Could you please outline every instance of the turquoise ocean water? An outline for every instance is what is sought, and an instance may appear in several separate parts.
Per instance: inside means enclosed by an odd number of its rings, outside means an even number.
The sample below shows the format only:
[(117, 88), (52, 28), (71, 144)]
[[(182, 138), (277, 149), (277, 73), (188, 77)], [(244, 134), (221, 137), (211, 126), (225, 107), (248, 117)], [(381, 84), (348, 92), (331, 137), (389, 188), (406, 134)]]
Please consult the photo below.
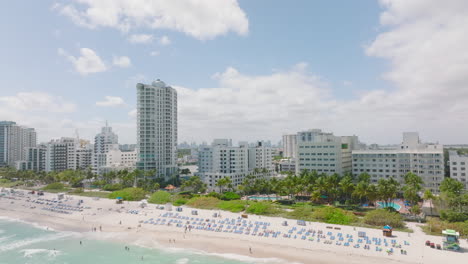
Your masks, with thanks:
[(143, 263), (160, 264), (221, 264), (272, 263), (268, 260), (255, 259), (244, 259), (235, 255), (224, 255), (228, 258), (201, 253), (193, 253), (181, 250), (174, 251), (161, 249), (152, 249), (129, 245), (131, 251), (126, 251), (124, 244), (98, 240), (92, 240), (86, 239), (78, 234), (69, 232), (58, 232), (20, 222), (8, 220), (0, 218), (0, 264), (120, 264)]

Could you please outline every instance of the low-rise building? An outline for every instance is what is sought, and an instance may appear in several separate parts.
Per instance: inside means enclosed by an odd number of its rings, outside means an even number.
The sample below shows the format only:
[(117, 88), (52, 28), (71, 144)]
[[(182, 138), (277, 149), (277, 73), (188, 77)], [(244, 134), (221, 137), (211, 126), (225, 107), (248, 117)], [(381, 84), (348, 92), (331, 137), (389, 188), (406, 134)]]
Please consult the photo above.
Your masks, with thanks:
[(215, 189), (218, 180), (226, 177), (230, 178), (234, 187), (242, 183), (245, 178), (249, 175), (256, 177), (270, 177), (274, 171), (272, 160), (272, 151), (270, 147), (264, 146), (262, 142), (257, 142), (252, 148), (245, 142), (240, 143), (238, 147), (232, 146), (232, 141), (228, 139), (216, 139), (211, 146), (204, 146), (200, 147), (198, 155), (198, 171), (196, 175), (200, 176), (207, 185), (209, 189)]
[(440, 184), (444, 177), (444, 169), (443, 146), (438, 144), (421, 143), (419, 137), (418, 133), (412, 132), (407, 132), (403, 134), (403, 142), (394, 148), (380, 149), (374, 146), (373, 149), (359, 150), (352, 151), (352, 162), (353, 174), (357, 176), (362, 173), (368, 173), (371, 177), (371, 181), (375, 183), (381, 178), (393, 178), (402, 184), (404, 183), (404, 177), (408, 172), (412, 172), (421, 177), (424, 182), (424, 188), (430, 189), (434, 193), (438, 193)]

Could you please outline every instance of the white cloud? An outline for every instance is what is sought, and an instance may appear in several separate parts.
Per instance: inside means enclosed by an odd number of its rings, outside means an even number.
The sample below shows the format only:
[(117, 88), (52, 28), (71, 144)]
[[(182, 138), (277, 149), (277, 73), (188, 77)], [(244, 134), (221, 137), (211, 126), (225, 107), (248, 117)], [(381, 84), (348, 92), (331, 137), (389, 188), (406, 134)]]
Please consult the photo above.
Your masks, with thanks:
[(41, 92), (22, 92), (12, 96), (0, 96), (0, 107), (16, 111), (32, 112), (37, 111), (53, 113), (68, 113), (76, 111), (76, 105), (73, 103), (65, 101), (62, 97), (56, 96)]
[(86, 75), (92, 73), (105, 72), (108, 68), (104, 62), (96, 53), (96, 52), (91, 49), (87, 48), (80, 48), (80, 56), (76, 57), (68, 54), (66, 51), (61, 48), (58, 49), (58, 54), (64, 57), (72, 63), (75, 69), (75, 71), (82, 75)]
[(210, 39), (220, 35), (223, 35), (231, 31), (241, 35), (248, 34), (248, 20), (246, 15), (243, 10), (239, 7), (237, 0), (181, 0), (177, 1), (157, 0), (150, 1), (146, 0), (103, 0), (99, 1), (91, 0), (72, 0), (73, 3), (53, 5), (53, 9), (68, 17), (77, 25), (93, 29), (100, 27), (110, 27), (126, 32), (132, 29), (140, 28), (161, 29), (169, 29), (185, 33), (198, 39)]
[(125, 56), (119, 56), (121, 57), (114, 56), (113, 61), (113, 65), (118, 66), (116, 67), (126, 68), (131, 66), (131, 61), (129, 57)]
[(164, 36), (159, 39), (159, 43), (164, 46), (170, 45), (171, 43), (171, 41), (168, 36)]
[(128, 116), (132, 118), (133, 119), (137, 117), (137, 109), (134, 109), (128, 112)]
[(145, 44), (153, 42), (154, 36), (150, 34), (133, 34), (129, 36), (128, 40), (132, 43), (140, 43)]
[[(227, 68), (224, 72), (215, 74), (214, 78), (219, 81), (219, 88), (204, 88), (196, 90), (175, 86), (178, 91), (180, 138), (194, 138), (198, 140), (205, 140), (209, 137), (231, 137), (235, 139), (243, 139), (278, 138), (286, 127), (295, 131), (323, 121), (326, 112), (337, 104), (331, 97), (326, 83), (316, 76), (308, 72), (305, 64), (301, 63), (288, 70), (276, 72), (270, 75), (252, 76), (246, 75), (231, 67)], [(303, 124), (306, 119), (308, 124)]]
[(160, 52), (158, 51), (151, 51), (150, 54), (150, 56), (159, 56), (160, 54)]
[(123, 98), (119, 97), (111, 96), (105, 96), (105, 100), (96, 102), (96, 106), (107, 107), (126, 106), (125, 102), (124, 102)]

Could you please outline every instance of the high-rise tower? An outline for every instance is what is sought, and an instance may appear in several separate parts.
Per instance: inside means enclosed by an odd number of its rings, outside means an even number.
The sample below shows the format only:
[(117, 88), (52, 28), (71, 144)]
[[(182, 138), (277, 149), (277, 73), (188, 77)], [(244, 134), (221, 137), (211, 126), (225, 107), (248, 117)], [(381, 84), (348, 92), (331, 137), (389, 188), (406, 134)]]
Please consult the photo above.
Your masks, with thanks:
[(138, 155), (137, 168), (144, 171), (156, 169), (157, 176), (164, 176), (166, 179), (177, 174), (177, 127), (177, 94), (176, 90), (158, 79), (149, 85), (139, 83), (136, 85), (137, 91), (137, 133)]

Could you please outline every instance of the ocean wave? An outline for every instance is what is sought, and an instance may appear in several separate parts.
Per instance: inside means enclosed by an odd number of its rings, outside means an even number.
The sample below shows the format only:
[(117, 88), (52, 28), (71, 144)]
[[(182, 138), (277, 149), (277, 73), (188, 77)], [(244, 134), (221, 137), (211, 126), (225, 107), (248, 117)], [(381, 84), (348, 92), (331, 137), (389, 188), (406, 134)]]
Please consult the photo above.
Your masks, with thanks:
[(0, 216), (0, 220), (5, 220), (11, 222), (16, 222), (30, 225), (38, 229), (40, 229), (50, 231), (56, 231), (50, 227), (43, 225), (40, 224), (35, 222), (30, 222), (15, 218), (4, 216)]
[(46, 253), (46, 255), (50, 257), (54, 257), (61, 254), (61, 251), (56, 250), (42, 249), (25, 249), (20, 251), (21, 252), (25, 255), (22, 255), (26, 258), (30, 258), (38, 254)]
[[(283, 259), (277, 258), (258, 258), (239, 254), (229, 253), (212, 253), (190, 248), (180, 248), (164, 247), (159, 248), (159, 249), (169, 253), (183, 253), (200, 255), (207, 256), (216, 257), (226, 259), (243, 262), (247, 263), (258, 264), (268, 263), (275, 264), (303, 264), (298, 262), (291, 262)], [(143, 245), (139, 244), (137, 246), (143, 247)]]
[(11, 238), (17, 236), (15, 235), (9, 235), (11, 236), (6, 236), (0, 237), (0, 242), (6, 241), (7, 240)]
[(180, 258), (182, 259), (178, 259), (175, 263), (176, 264), (187, 264), (189, 263), (189, 259), (187, 258)]
[(72, 236), (74, 234), (67, 232), (60, 232), (62, 233), (58, 233), (50, 235), (41, 236), (41, 237), (25, 239), (16, 241), (9, 244), (4, 245), (0, 246), (0, 252), (3, 252), (12, 250), (24, 247), (29, 245), (34, 244), (41, 242), (56, 240)]

